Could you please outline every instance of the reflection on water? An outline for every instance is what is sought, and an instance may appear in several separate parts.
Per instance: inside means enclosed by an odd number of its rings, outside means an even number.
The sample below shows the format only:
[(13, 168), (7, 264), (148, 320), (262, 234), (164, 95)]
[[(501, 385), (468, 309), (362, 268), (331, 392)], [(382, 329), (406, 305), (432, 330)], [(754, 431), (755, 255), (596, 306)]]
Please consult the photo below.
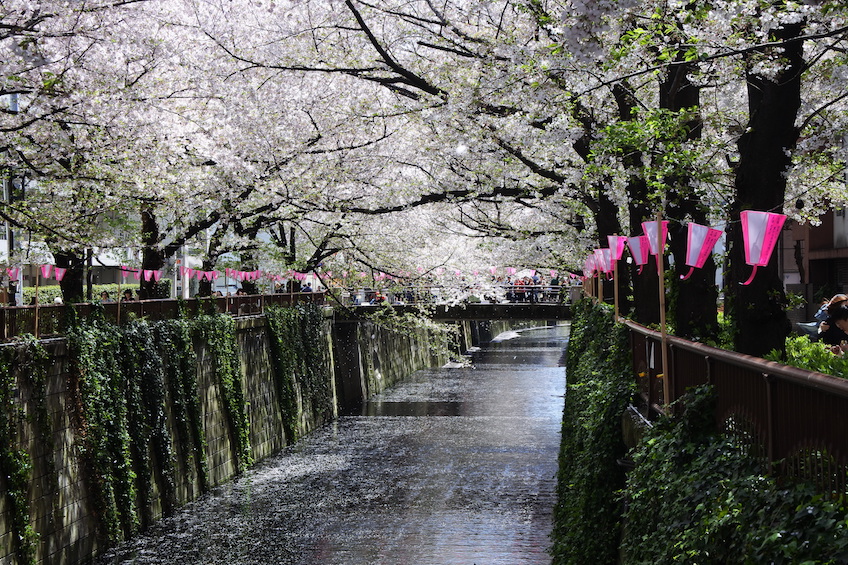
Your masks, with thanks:
[(560, 361), (568, 330), (560, 327), (521, 333), (519, 337), (489, 345), (473, 355), (471, 367), (420, 371), (402, 384), (369, 401), (358, 414), (343, 417), (257, 467), (238, 480), (187, 506), (178, 516), (161, 521), (145, 535), (118, 548), (98, 563), (190, 563), (336, 565), (503, 565), (551, 563), (547, 552), (555, 494), (555, 479), (565, 377)]

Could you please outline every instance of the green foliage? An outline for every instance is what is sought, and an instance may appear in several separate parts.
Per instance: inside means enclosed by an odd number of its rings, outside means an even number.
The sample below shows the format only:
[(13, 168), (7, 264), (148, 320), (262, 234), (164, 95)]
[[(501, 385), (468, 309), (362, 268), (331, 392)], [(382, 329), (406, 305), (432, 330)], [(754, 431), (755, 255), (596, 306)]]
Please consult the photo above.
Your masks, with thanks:
[(25, 335), (16, 343), (0, 347), (0, 472), (3, 477), (0, 481), (4, 488), (17, 563), (35, 563), (38, 537), (30, 521), (29, 492), (31, 477), (32, 462), (24, 446), (20, 445), (18, 434), (18, 423), (27, 417), (22, 407), (16, 403), (15, 394), (21, 385), (31, 390), (31, 402), (35, 403), (34, 412), (30, 417), (39, 442), (46, 442), (48, 453), (52, 453), (52, 430), (45, 404), (48, 355), (41, 345), (30, 335)]
[(621, 509), (615, 492), (624, 486), (624, 471), (618, 463), (626, 451), (621, 435), (621, 416), (632, 396), (633, 382), (630, 364), (628, 334), (625, 327), (614, 322), (611, 308), (606, 305), (596, 305), (587, 299), (574, 304), (566, 367), (568, 381), (562, 429), (562, 444), (559, 458), (558, 495), (555, 517), (552, 552), (554, 564), (612, 563), (617, 559)]
[(777, 350), (773, 350), (765, 356), (766, 359), (809, 370), (844, 378), (848, 377), (848, 358), (835, 355), (831, 352), (829, 346), (820, 342), (812, 342), (805, 336), (791, 336), (786, 339), (786, 355)]
[(191, 340), (190, 323), (182, 319), (150, 323), (143, 320), (133, 320), (119, 327), (104, 320), (102, 316), (97, 314), (85, 320), (74, 320), (68, 331), (68, 342), (75, 368), (72, 372), (71, 390), (76, 392), (78, 425), (82, 436), (81, 457), (91, 480), (94, 505), (100, 518), (99, 535), (109, 543), (129, 537), (141, 526), (148, 526), (153, 520), (152, 512), (153, 481), (156, 480), (164, 513), (170, 513), (176, 504), (175, 469), (165, 410), (168, 381), (172, 403), (171, 412), (185, 446), (191, 446), (191, 457), (195, 459), (202, 490), (208, 485), (205, 457), (205, 445), (196, 380), (196, 361)]
[(189, 448), (180, 450), (179, 454), (184, 469), (194, 468), (198, 477), (201, 491), (208, 490), (208, 466), (206, 458), (206, 442), (197, 383), (197, 361), (191, 337), (192, 330), (190, 322), (182, 318), (173, 320), (165, 320), (154, 323), (153, 328), (158, 351), (161, 357), (165, 377), (171, 402), (171, 415), (175, 424), (175, 431), (180, 444)]
[(450, 324), (434, 322), (428, 310), (431, 306), (423, 305), (418, 307), (419, 313), (409, 312), (400, 313), (389, 304), (384, 304), (382, 308), (376, 309), (367, 316), (368, 320), (377, 325), (396, 333), (414, 338), (419, 342), (422, 335), (426, 335), (426, 346), (434, 356), (449, 356), (456, 346), (458, 334), (458, 327)]
[(287, 440), (292, 443), (298, 439), (298, 389), (304, 402), (310, 405), (314, 413), (320, 414), (332, 409), (332, 398), (329, 386), (330, 378), (327, 373), (326, 348), (322, 332), (324, 320), (321, 307), (310, 303), (288, 308), (274, 306), (265, 309), (270, 333), (276, 385)]
[(67, 334), (76, 369), (71, 387), (78, 393), (80, 426), (83, 431), (81, 455), (94, 484), (94, 503), (97, 514), (101, 517), (99, 534), (108, 541), (116, 541), (132, 535), (138, 528), (135, 476), (132, 463), (127, 403), (132, 391), (129, 381), (123, 378), (121, 367), (122, 336), (119, 328), (98, 317), (94, 317), (70, 328)]
[[(119, 293), (131, 288), (134, 292), (138, 290), (138, 284), (127, 285), (109, 284), (99, 284), (92, 287), (93, 300), (99, 301), (101, 292), (105, 290), (109, 293), (111, 299), (117, 300)], [(55, 298), (63, 296), (60, 285), (46, 285), (38, 287), (39, 304), (45, 305), (53, 303)], [(35, 294), (35, 287), (27, 286), (23, 288), (23, 296), (24, 304), (30, 304)]]
[(176, 503), (173, 455), (171, 451), (170, 440), (166, 426), (164, 372), (162, 359), (158, 354), (151, 327), (148, 323), (136, 320), (122, 326), (122, 373), (127, 383), (128, 401), (128, 421), (131, 453), (137, 478), (140, 516), (143, 529), (152, 524), (153, 470), (150, 453), (154, 453), (160, 479), (161, 500), (165, 514), (170, 514)]
[(208, 352), (215, 357), (215, 374), (223, 394), (224, 405), (236, 447), (238, 472), (242, 472), (253, 463), (250, 445), (249, 422), (242, 380), (241, 364), (238, 357), (234, 321), (231, 316), (224, 314), (203, 315), (194, 320), (195, 335), (206, 344)]
[(807, 485), (780, 484), (763, 473), (762, 460), (728, 436), (716, 433), (713, 416), (714, 393), (710, 387), (704, 386), (692, 391), (681, 400), (684, 408), (679, 417), (663, 419), (647, 432), (634, 455), (635, 469), (628, 474), (625, 496), (627, 505), (622, 562), (627, 564), (682, 563), (742, 563), (746, 564), (843, 563), (848, 560), (848, 516), (842, 504), (818, 495)]
[(704, 340), (706, 344), (714, 347), (733, 351), (736, 328), (731, 319), (724, 311), (717, 312), (717, 321), (719, 326), (719, 330), (716, 339), (708, 339)]

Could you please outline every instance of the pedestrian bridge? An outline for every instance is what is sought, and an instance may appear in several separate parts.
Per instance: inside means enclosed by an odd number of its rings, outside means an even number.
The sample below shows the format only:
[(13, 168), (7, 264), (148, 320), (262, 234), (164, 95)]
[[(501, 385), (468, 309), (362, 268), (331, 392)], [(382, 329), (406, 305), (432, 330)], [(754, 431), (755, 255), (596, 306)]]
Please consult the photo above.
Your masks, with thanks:
[(472, 303), (450, 304), (408, 305), (403, 304), (387, 305), (363, 305), (348, 307), (353, 318), (361, 318), (366, 317), (383, 308), (389, 307), (399, 314), (411, 313), (416, 314), (424, 314), (434, 320), (441, 321), (488, 320), (571, 320), (571, 309), (570, 304), (558, 303), (540, 303)]

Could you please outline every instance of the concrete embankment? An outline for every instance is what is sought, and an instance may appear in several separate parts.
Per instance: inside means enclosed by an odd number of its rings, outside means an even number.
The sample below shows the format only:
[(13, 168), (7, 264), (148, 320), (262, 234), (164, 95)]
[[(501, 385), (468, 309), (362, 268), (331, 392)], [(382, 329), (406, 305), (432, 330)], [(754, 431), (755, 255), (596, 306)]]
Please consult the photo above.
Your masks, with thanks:
[[(33, 379), (23, 368), (12, 365), (7, 406), (2, 409), (13, 447), (4, 450), (0, 462), (0, 564), (25, 562), (74, 564), (88, 561), (108, 546), (237, 475), (247, 462), (259, 461), (421, 368), (440, 366), (450, 357), (431, 348), (432, 337), (426, 329), (390, 330), (367, 321), (335, 321), (328, 314), (319, 333), (324, 367), (313, 371), (324, 379), (320, 386), (291, 379), (280, 385), (279, 367), (275, 367), (274, 339), (265, 316), (235, 319), (235, 348), (243, 407), (232, 407), (232, 383), (222, 382), (219, 366), (223, 361), (215, 346), (195, 338), (193, 347), (196, 358), (194, 399), (181, 397), (166, 373), (161, 387), (162, 434), (158, 437), (152, 420), (135, 424), (148, 429), (145, 442), (138, 442), (131, 425), (118, 449), (147, 451), (141, 455), (122, 453), (134, 468), (118, 470), (135, 486), (122, 496), (114, 475), (99, 470), (91, 454), (94, 425), (86, 419), (80, 391), (80, 372), (66, 339), (56, 339), (40, 342), (48, 356), (43, 380)], [(455, 353), (489, 340), (500, 331), (516, 326), (508, 322), (461, 322), (453, 348)], [(104, 531), (104, 516), (110, 512), (128, 513), (129, 526), (116, 520), (118, 535)], [(233, 414), (241, 411), (248, 422), (243, 427), (249, 439), (246, 447), (235, 422)], [(12, 467), (26, 471), (29, 487), (14, 484)], [(198, 410), (194, 417), (185, 405), (194, 401)], [(142, 383), (140, 395), (151, 394)], [(290, 403), (280, 395), (291, 394)], [(125, 507), (133, 506), (134, 518)], [(194, 428), (186, 419), (195, 418)], [(136, 469), (138, 459), (146, 462)]]

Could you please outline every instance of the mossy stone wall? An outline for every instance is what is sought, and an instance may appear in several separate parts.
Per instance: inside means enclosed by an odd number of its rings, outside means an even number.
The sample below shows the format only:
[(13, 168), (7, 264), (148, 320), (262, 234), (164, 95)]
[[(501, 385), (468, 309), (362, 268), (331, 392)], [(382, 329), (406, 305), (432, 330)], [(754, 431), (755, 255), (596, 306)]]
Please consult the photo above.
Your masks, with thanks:
[[(71, 352), (64, 338), (40, 342), (49, 357), (43, 394), (31, 388), (28, 379), (17, 374), (9, 412), (16, 422), (14, 444), (29, 460), (30, 487), (24, 505), (36, 537), (34, 556), (21, 556), (4, 476), (0, 479), (0, 563), (11, 565), (28, 562), (74, 564), (87, 562), (116, 540), (105, 539), (97, 515), (96, 480), (84, 461), (86, 424)], [(322, 388), (320, 401), (310, 398), (309, 384), (294, 382), (297, 415), (284, 414), (276, 380), (269, 325), (264, 317), (235, 319), (235, 336), (239, 379), (248, 425), (250, 460), (255, 462), (275, 453), (294, 439), (286, 434), (287, 422), (295, 421), (294, 438), (302, 436), (351, 407), (422, 368), (437, 366), (447, 361), (446, 355), (433, 353), (426, 331), (394, 332), (367, 322), (334, 323), (328, 316), (318, 332), (326, 353), (322, 359), (327, 382)], [(175, 397), (175, 379), (164, 376), (165, 427), (170, 441), (171, 469), (166, 479), (152, 444), (148, 446), (150, 464), (145, 507), (138, 508), (142, 524), (160, 518), (170, 506), (180, 506), (199, 497), (205, 491), (234, 477), (244, 465), (245, 454), (239, 454), (232, 418), (217, 368), (219, 353), (195, 336), (196, 376), (195, 401), (199, 409), (199, 439), (192, 433), (178, 404), (187, 400)], [(204, 461), (192, 459), (199, 445)], [(40, 410), (47, 413), (46, 424), (37, 416)], [(471, 326), (466, 324), (464, 331), (471, 336)], [(167, 365), (167, 351), (160, 352)], [(175, 500), (166, 500), (167, 492)], [(353, 396), (344, 391), (358, 391)]]

